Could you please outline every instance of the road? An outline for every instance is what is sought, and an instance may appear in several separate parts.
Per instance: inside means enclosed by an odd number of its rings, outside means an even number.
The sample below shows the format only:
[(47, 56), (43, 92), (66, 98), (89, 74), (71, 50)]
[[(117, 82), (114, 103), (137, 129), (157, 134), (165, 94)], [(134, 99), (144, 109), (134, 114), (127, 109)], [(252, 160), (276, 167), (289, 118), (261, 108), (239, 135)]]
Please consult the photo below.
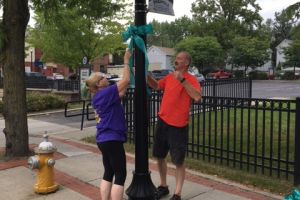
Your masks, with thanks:
[(255, 98), (275, 98), (279, 97), (284, 98), (291, 98), (300, 97), (300, 82), (299, 80), (295, 81), (272, 80), (254, 80), (252, 86), (252, 97)]

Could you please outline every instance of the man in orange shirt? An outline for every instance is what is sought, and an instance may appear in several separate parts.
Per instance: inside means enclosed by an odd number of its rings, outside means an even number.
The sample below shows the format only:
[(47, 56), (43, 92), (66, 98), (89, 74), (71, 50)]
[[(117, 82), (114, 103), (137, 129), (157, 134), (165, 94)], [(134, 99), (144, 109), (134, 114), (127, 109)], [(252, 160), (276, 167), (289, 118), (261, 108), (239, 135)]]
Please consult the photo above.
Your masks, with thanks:
[(172, 161), (176, 166), (176, 186), (174, 194), (170, 200), (181, 200), (181, 192), (185, 177), (185, 169), (184, 162), (188, 140), (188, 128), (189, 112), (192, 100), (199, 102), (201, 98), (201, 87), (195, 76), (188, 73), (188, 69), (191, 62), (191, 56), (186, 52), (179, 52), (176, 57), (175, 62), (175, 71), (165, 77), (161, 80), (157, 81), (150, 75), (147, 76), (147, 80), (150, 87), (156, 90), (162, 90), (164, 91), (160, 109), (158, 113), (158, 120), (154, 139), (153, 152), (153, 156), (157, 158), (157, 163), (160, 176), (160, 186), (158, 186), (155, 196), (155, 199), (159, 199), (164, 196), (169, 194), (169, 191), (166, 178), (167, 170), (167, 164), (165, 158), (169, 150)]

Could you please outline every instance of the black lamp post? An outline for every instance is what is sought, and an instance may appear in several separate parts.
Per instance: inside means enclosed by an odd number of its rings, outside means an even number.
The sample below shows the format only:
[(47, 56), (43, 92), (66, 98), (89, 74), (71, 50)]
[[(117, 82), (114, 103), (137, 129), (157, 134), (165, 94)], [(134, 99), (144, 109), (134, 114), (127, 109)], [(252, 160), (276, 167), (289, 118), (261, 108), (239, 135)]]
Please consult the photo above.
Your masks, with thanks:
[[(150, 200), (154, 199), (155, 187), (152, 182), (149, 170), (148, 169), (149, 165), (148, 160), (148, 137), (147, 128), (148, 124), (147, 119), (147, 97), (146, 92), (145, 69), (145, 58), (143, 52), (137, 48), (135, 48), (134, 56), (135, 78), (135, 95), (134, 103), (135, 125), (135, 170), (133, 173), (133, 178), (131, 183), (126, 192), (130, 200)], [(146, 24), (146, 14), (147, 12), (145, 0), (135, 0), (135, 26), (141, 26)], [(146, 44), (146, 36), (141, 36), (144, 41)]]

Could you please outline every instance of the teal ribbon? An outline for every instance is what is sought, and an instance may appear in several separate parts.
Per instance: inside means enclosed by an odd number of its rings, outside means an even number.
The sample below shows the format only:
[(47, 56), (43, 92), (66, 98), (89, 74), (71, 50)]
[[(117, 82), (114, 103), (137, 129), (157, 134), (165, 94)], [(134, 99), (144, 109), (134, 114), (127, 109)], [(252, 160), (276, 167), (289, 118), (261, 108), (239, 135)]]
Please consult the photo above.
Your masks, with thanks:
[(290, 195), (286, 196), (285, 196), (284, 200), (300, 200), (300, 191), (298, 189), (294, 189)]
[[(133, 49), (134, 45), (144, 53), (145, 59), (145, 77), (146, 77), (148, 70), (149, 65), (149, 61), (147, 56), (147, 52), (144, 41), (140, 36), (145, 36), (148, 34), (153, 33), (153, 30), (152, 25), (144, 25), (142, 26), (129, 26), (127, 30), (128, 31), (126, 31), (122, 33), (123, 41), (125, 42), (129, 40), (128, 48), (130, 49), (131, 54), (133, 54)], [(133, 57), (132, 55), (129, 62), (130, 72), (131, 70), (130, 77), (130, 83), (131, 85), (135, 85), (133, 69)]]

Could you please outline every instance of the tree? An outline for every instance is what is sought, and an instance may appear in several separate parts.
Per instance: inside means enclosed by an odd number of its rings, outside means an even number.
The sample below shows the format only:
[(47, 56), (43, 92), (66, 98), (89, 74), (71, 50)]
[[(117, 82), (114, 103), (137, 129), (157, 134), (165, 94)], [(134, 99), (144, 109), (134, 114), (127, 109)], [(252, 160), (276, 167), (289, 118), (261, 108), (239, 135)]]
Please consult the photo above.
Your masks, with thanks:
[[(1, 35), (0, 40), (0, 60), (3, 65), (3, 92), (4, 96), (3, 101), (3, 114), (5, 121), (5, 130), (4, 130), (6, 142), (6, 156), (21, 156), (28, 155), (29, 150), (28, 143), (28, 136), (27, 113), (26, 109), (25, 74), (24, 62), (25, 54), (25, 34), (30, 14), (29, 15), (28, 0), (0, 0), (0, 4), (3, 5), (3, 17), (0, 28)], [(54, 15), (57, 12), (59, 3), (63, 2), (65, 7), (80, 7), (81, 9), (80, 13), (82, 17), (88, 16), (99, 19), (105, 16), (109, 16), (115, 11), (120, 9), (120, 5), (111, 3), (107, 0), (78, 0), (74, 1), (56, 0), (32, 0), (34, 7), (40, 12), (44, 11), (46, 16)], [(48, 18), (56, 20), (59, 18)]]
[(166, 22), (161, 22), (161, 23), (154, 20), (151, 23), (153, 27), (154, 34), (150, 35), (147, 39), (147, 42), (148, 46), (154, 45), (157, 46), (168, 47), (172, 48), (181, 40), (191, 35), (190, 28), (191, 24), (193, 23), (190, 18), (186, 17), (188, 16), (184, 16), (180, 18), (175, 20), (175, 21), (170, 23)]
[(300, 17), (300, 2), (291, 5), (286, 8), (279, 13), (275, 13), (275, 20), (273, 24), (273, 39), (271, 42), (271, 48), (273, 52), (272, 57), (272, 63), (273, 67), (275, 67), (276, 59), (276, 46), (285, 39), (296, 39), (300, 38), (300, 30), (298, 22), (298, 20)]
[(217, 37), (219, 42), (226, 51), (232, 47), (231, 41), (238, 35), (243, 36), (252, 36), (260, 26), (262, 18), (259, 14), (259, 10), (261, 9), (255, 0), (196, 0), (192, 5), (193, 19), (199, 24), (198, 27), (199, 29), (194, 28), (194, 31), (200, 31), (192, 33), (202, 36), (201, 34), (213, 36)]
[(25, 45), (25, 33), (30, 14), (29, 15), (28, 0), (3, 0), (3, 18), (1, 26), (2, 30), (1, 31), (3, 36), (1, 42), (0, 57), (3, 64), (3, 109), (3, 114), (5, 121), (5, 128), (3, 131), (5, 135), (6, 143), (6, 156), (22, 156), (27, 155), (29, 151), (28, 142), (28, 131), (26, 109), (26, 100), (24, 74), (24, 68), (25, 64), (24, 61), (25, 55), (24, 51)]
[(250, 66), (253, 70), (257, 67), (261, 66), (267, 62), (270, 58), (270, 52), (268, 51), (269, 45), (268, 41), (264, 40), (260, 40), (256, 38), (246, 37), (236, 37), (233, 41), (233, 48), (230, 52), (230, 58), (229, 60), (231, 64), (235, 67), (244, 67), (244, 69), (245, 73)]
[(191, 56), (193, 61), (193, 65), (200, 69), (201, 72), (203, 72), (204, 68), (211, 67), (220, 64), (224, 59), (223, 54), (223, 50), (221, 46), (215, 37), (189, 37), (179, 42), (175, 47), (175, 48), (178, 52), (181, 51), (185, 51), (189, 52)]
[(283, 49), (283, 52), (285, 56), (286, 62), (286, 64), (288, 64), (294, 67), (294, 76), (295, 74), (295, 69), (300, 66), (300, 40), (294, 40), (289, 46)]
[(296, 2), (298, 3), (295, 3), (291, 5), (286, 8), (286, 11), (291, 18), (293, 18), (293, 16), (298, 19), (300, 18), (300, 2)]
[(124, 48), (124, 44), (122, 42), (121, 31), (124, 31), (124, 25), (120, 24), (117, 20), (125, 17), (116, 15), (112, 16), (104, 17), (100, 20), (89, 17), (83, 17), (79, 15), (81, 9), (75, 8), (66, 8), (62, 6), (61, 7), (55, 16), (50, 16), (55, 18), (59, 15), (59, 20), (52, 20), (46, 21), (42, 13), (37, 13), (36, 22), (36, 28), (31, 29), (29, 33), (29, 44), (42, 50), (43, 54), (42, 60), (47, 62), (52, 62), (64, 64), (66, 66), (76, 69), (84, 56), (90, 60), (105, 53), (113, 53), (115, 49), (121, 46)]

